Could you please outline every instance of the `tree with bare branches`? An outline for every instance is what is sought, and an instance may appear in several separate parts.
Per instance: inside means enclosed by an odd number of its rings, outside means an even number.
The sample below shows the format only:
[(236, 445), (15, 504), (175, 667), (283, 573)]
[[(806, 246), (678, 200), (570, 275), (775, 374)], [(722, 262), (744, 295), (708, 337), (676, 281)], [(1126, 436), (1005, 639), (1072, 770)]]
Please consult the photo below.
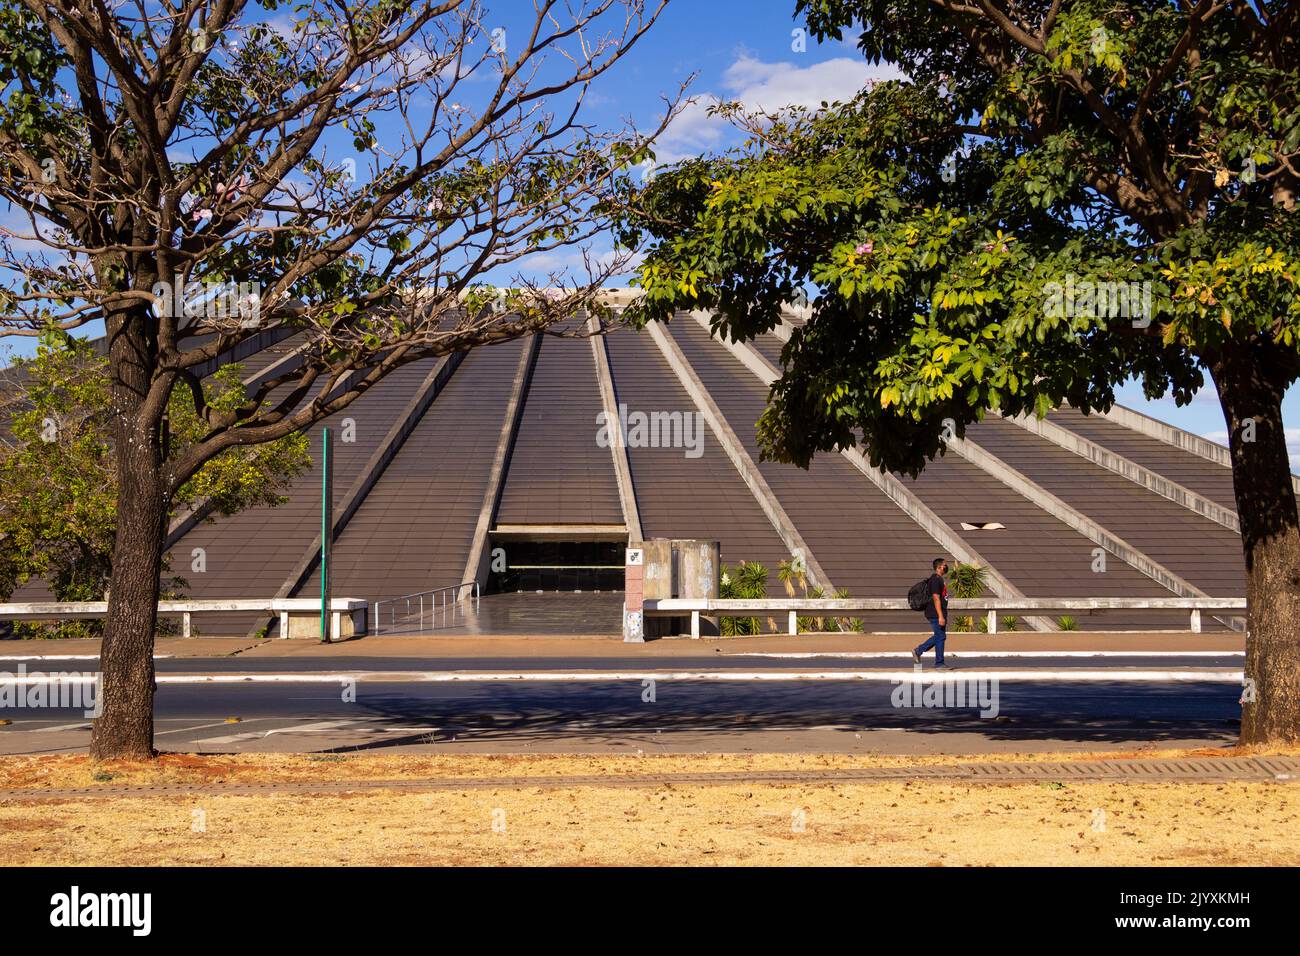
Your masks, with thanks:
[[(631, 187), (626, 170), (644, 159), (656, 130), (597, 131), (583, 116), (587, 90), (651, 29), (667, 0), (537, 0), (507, 34), (477, 0), (312, 0), (282, 16), (275, 0), (188, 0), (176, 3), (3, 0), (0, 4), (0, 193), (25, 214), (25, 224), (3, 230), (0, 262), (12, 278), (0, 295), (0, 334), (49, 336), (103, 325), (111, 383), (110, 433), (120, 490), (103, 652), (103, 713), (95, 722), (90, 752), (99, 759), (153, 755), (153, 647), (165, 526), (179, 488), (226, 449), (281, 439), (344, 408), (408, 362), (545, 331), (583, 308), (598, 308), (601, 284), (626, 267), (626, 251), (530, 282), (521, 277), (528, 255), (585, 246), (603, 231)], [(201, 383), (205, 373), (275, 323), (287, 323), (307, 337), (299, 364), (252, 387), (243, 403), (210, 404)], [(205, 432), (179, 449), (167, 443), (166, 411), (177, 392), (188, 397)]]

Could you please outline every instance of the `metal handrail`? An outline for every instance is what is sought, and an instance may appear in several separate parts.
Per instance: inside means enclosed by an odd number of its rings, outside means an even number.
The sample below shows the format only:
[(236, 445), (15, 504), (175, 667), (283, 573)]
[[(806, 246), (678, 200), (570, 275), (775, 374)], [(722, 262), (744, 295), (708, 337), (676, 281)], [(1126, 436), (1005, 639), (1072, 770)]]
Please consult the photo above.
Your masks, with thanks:
[[(424, 632), (426, 597), (428, 605), (431, 630), (437, 627), (437, 610), (440, 602), (444, 624), (447, 619), (447, 593), (455, 591), (457, 596), (451, 601), (453, 617), (460, 601), (465, 600), (460, 594), (461, 589), (472, 588), (472, 598), (477, 608), (480, 597), (480, 586), (478, 581), (468, 581), (455, 585), (447, 586), (371, 602), (371, 619), (373, 623), (373, 634), (380, 635), (382, 626), (382, 615), (380, 609), (382, 605), (390, 605), (390, 624), (395, 626), (397, 621), (396, 613), (399, 603), (404, 602), (406, 613), (403, 621), (409, 621), (412, 617), (412, 608), (416, 610), (419, 631)], [(435, 597), (441, 594), (441, 602)]]

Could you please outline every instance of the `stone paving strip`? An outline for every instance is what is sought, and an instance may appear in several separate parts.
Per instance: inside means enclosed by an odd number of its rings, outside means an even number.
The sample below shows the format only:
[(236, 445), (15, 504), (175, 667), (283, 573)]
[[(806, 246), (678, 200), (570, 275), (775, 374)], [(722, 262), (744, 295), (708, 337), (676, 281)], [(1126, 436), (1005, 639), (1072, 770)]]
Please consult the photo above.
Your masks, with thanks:
[(91, 798), (121, 798), (195, 794), (250, 796), (284, 793), (336, 794), (363, 791), (431, 791), (689, 786), (768, 784), (811, 785), (836, 785), (907, 781), (955, 781), (992, 784), (1037, 783), (1210, 783), (1227, 782), (1300, 783), (1300, 756), (1261, 756), (1234, 758), (1085, 761), (1054, 763), (1019, 762), (780, 771), (728, 771), (689, 773), (605, 775), (509, 776), (464, 778), (315, 781), (282, 781), (259, 784), (187, 783), (102, 787), (0, 790), (0, 803)]

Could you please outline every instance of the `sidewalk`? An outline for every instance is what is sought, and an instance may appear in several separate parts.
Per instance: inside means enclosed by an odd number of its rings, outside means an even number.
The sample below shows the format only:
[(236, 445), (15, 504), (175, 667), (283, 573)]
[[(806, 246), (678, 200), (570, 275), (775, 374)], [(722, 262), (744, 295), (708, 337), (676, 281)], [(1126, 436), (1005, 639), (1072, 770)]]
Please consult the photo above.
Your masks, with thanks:
[[(328, 645), (309, 640), (226, 638), (161, 638), (156, 642), (156, 655), (177, 658), (337, 658), (342, 662), (354, 657), (408, 659), (431, 658), (606, 658), (650, 660), (737, 654), (855, 654), (908, 651), (924, 637), (919, 632), (902, 634), (846, 634), (780, 635), (722, 638), (670, 638), (635, 645), (609, 638), (453, 636), (365, 637)], [(1240, 653), (1244, 648), (1244, 636), (1236, 633), (1140, 632), (1021, 632), (996, 634), (962, 633), (949, 635), (947, 652), (958, 655), (980, 651), (1059, 651), (1066, 652), (1149, 651), (1215, 651)], [(78, 658), (98, 657), (99, 640), (0, 641), (0, 660)]]

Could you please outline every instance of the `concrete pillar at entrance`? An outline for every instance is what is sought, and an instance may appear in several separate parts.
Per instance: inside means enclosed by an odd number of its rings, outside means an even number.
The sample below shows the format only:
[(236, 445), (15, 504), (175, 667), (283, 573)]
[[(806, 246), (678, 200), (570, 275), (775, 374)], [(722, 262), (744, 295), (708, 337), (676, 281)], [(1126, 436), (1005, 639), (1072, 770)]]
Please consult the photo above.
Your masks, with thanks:
[[(677, 572), (674, 584), (675, 596), (685, 598), (718, 598), (720, 591), (720, 542), (692, 539), (676, 539), (671, 542), (675, 566)], [(698, 623), (699, 634), (691, 627), (692, 636), (715, 636), (719, 633), (718, 620), (700, 616)]]
[(690, 598), (717, 598), (720, 590), (720, 542), (685, 539), (674, 539), (671, 544), (677, 558), (678, 576), (675, 588), (677, 597)]
[[(720, 546), (718, 542), (692, 539), (650, 539), (639, 544), (642, 555), (641, 587), (643, 600), (674, 598), (717, 598), (720, 590)], [(691, 618), (684, 615), (679, 618), (654, 617), (641, 620), (645, 638), (691, 633)], [(704, 617), (700, 622), (701, 634), (709, 636), (718, 634), (717, 622)], [(633, 576), (629, 573), (627, 588), (631, 590)]]
[[(671, 540), (665, 539), (651, 539), (638, 544), (642, 552), (643, 568), (643, 596), (645, 600), (654, 600), (673, 597), (672, 558)], [(660, 618), (643, 618), (643, 633), (646, 638), (662, 636), (673, 631), (669, 629), (670, 619)]]
[(625, 596), (623, 622), (623, 642), (634, 643), (644, 643), (644, 622), (643, 609), (644, 587), (644, 551), (639, 548), (627, 548), (625, 560)]

